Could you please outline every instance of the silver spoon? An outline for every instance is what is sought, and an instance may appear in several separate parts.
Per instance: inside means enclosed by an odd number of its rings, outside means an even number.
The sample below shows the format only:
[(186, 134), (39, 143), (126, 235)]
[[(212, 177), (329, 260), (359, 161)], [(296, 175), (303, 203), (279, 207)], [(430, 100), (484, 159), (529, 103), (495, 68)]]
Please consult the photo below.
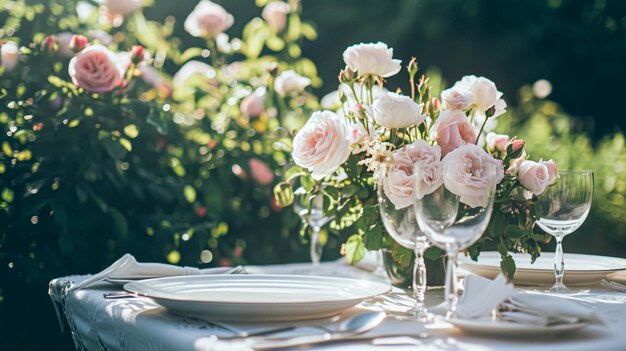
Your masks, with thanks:
[(340, 324), (337, 332), (327, 332), (323, 334), (300, 336), (287, 339), (278, 340), (266, 339), (251, 339), (250, 347), (255, 350), (263, 350), (283, 348), (298, 346), (324, 343), (352, 338), (357, 335), (362, 334), (372, 329), (378, 325), (387, 317), (384, 312), (371, 311), (373, 312), (367, 312), (351, 317)]

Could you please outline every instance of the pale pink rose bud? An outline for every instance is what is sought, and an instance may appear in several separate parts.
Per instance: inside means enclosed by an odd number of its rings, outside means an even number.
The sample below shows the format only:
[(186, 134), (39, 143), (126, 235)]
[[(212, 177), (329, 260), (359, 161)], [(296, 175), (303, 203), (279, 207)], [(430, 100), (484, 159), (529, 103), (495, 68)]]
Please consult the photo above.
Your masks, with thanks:
[(278, 32), (283, 30), (286, 26), (287, 20), (287, 15), (291, 10), (290, 4), (281, 1), (277, 1), (268, 3), (264, 8), (262, 12), (262, 17), (274, 31)]
[(69, 47), (73, 52), (78, 53), (85, 49), (86, 48), (88, 43), (88, 39), (85, 36), (81, 35), (73, 35), (71, 39)]
[(51, 36), (48, 36), (42, 41), (41, 46), (41, 50), (47, 52), (52, 52), (56, 51), (57, 48), (56, 39), (54, 35), (49, 35)]
[(292, 156), (296, 164), (311, 171), (314, 178), (320, 179), (335, 172), (348, 158), (351, 152), (351, 143), (347, 124), (344, 119), (329, 111), (316, 111), (312, 115), (303, 128), (294, 136)]
[(20, 54), (18, 46), (12, 41), (8, 41), (0, 46), (0, 51), (1, 63), (6, 71), (12, 71), (17, 65), (19, 61)]
[(488, 204), (491, 195), (504, 176), (504, 172), (502, 163), (495, 159), (482, 148), (474, 144), (463, 145), (455, 149), (442, 159), (444, 184), (449, 191), (459, 196), (461, 202), (471, 207), (484, 207)]
[(437, 141), (437, 144), (441, 147), (442, 153), (445, 156), (453, 150), (463, 145), (475, 143), (476, 135), (473, 128), (464, 112), (460, 110), (444, 110), (434, 124), (431, 133), (432, 138)]
[(184, 27), (187, 32), (193, 36), (198, 37), (207, 37), (212, 38), (225, 31), (233, 25), (234, 21), (234, 17), (221, 6), (208, 0), (201, 0), (185, 20)]
[(274, 173), (266, 163), (256, 158), (253, 158), (248, 161), (248, 164), (252, 178), (257, 182), (262, 185), (268, 185), (272, 183), (274, 179)]
[(511, 158), (517, 158), (524, 152), (525, 142), (524, 140), (512, 139), (509, 143), (506, 148), (507, 155)]
[(240, 109), (243, 114), (250, 117), (257, 117), (264, 111), (265, 105), (266, 90), (265, 87), (259, 87), (253, 92), (247, 96), (243, 99), (240, 105)]
[(487, 146), (488, 150), (492, 152), (497, 151), (502, 152), (506, 152), (506, 148), (509, 142), (509, 136), (507, 135), (490, 132), (486, 137)]
[(438, 111), (440, 107), (440, 103), (439, 99), (436, 98), (432, 98), (432, 105), (434, 110), (437, 111)]
[(75, 57), (70, 61), (68, 69), (70, 76), (75, 85), (88, 91), (94, 93), (102, 93), (109, 92), (118, 87), (123, 83), (123, 77), (125, 70), (122, 64), (120, 63), (116, 54), (105, 47), (100, 45), (92, 45), (77, 53)]
[(540, 161), (540, 163), (546, 166), (548, 170), (549, 178), (549, 184), (551, 184), (555, 182), (559, 177), (557, 166), (556, 162), (551, 159), (547, 161)]
[(550, 176), (548, 168), (546, 165), (529, 160), (526, 160), (521, 163), (518, 170), (518, 179), (521, 185), (529, 192), (537, 196), (542, 194), (550, 183)]
[(146, 53), (144, 47), (140, 45), (133, 45), (131, 49), (131, 60), (134, 64), (138, 64), (145, 60)]

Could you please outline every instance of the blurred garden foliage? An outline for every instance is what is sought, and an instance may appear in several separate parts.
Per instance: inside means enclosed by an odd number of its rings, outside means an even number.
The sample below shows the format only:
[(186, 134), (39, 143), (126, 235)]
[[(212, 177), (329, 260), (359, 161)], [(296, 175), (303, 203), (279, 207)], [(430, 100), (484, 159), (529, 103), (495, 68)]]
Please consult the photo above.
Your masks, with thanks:
[[(336, 88), (337, 59), (347, 45), (362, 41), (387, 41), (407, 63), (409, 53), (418, 53), (421, 66), (432, 69), (437, 62), (453, 82), (463, 71), (481, 74), (504, 82), (504, 91), (513, 108), (509, 115), (501, 117), (498, 130), (526, 139), (532, 158), (554, 158), (562, 168), (590, 168), (596, 171), (596, 193), (589, 221), (568, 241), (566, 250), (621, 255), (626, 245), (626, 150), (623, 133), (601, 135), (623, 122), (614, 117), (596, 121), (571, 117), (566, 111), (598, 117), (616, 114), (616, 106), (608, 103), (623, 94), (626, 12), (623, 1), (531, 1), (515, 3), (489, 0), (367, 1), (293, 0), (285, 29), (260, 18), (266, 0), (232, 0), (220, 2), (234, 17), (234, 24), (226, 33), (232, 37), (196, 38), (186, 32), (182, 23), (198, 2), (147, 0), (144, 9), (124, 16), (106, 14), (96, 0), (0, 0), (0, 40), (14, 42), (21, 52), (15, 68), (0, 67), (0, 323), (1, 349), (38, 349), (63, 342), (59, 349), (70, 348), (70, 336), (60, 336), (46, 290), (48, 280), (62, 275), (94, 273), (128, 251), (139, 259), (189, 265), (287, 262), (308, 259), (308, 251), (297, 234), (301, 222), (290, 209), (279, 210), (273, 203), (272, 189), (289, 161), (291, 134), (318, 105), (317, 97)], [(75, 87), (67, 72), (71, 54), (67, 49), (72, 34), (81, 34), (118, 52), (129, 52), (133, 45), (143, 45), (154, 61), (132, 72), (137, 75), (122, 93), (91, 94)], [(276, 91), (276, 78), (289, 69), (311, 80), (306, 91)], [(519, 86), (545, 77), (555, 85), (552, 97), (537, 97), (530, 86), (519, 89), (519, 103), (514, 102)], [(242, 112), (242, 101), (255, 93), (262, 97), (262, 112), (251, 116)], [(66, 54), (41, 47), (48, 35), (53, 35)], [(330, 238), (326, 257), (337, 257), (342, 238)], [(395, 19), (387, 25), (374, 25), (382, 15)], [(461, 59), (452, 48), (470, 53)], [(604, 85), (590, 84), (591, 79), (605, 81)], [(494, 35), (493, 26), (503, 28)], [(33, 330), (43, 337), (33, 338)]]

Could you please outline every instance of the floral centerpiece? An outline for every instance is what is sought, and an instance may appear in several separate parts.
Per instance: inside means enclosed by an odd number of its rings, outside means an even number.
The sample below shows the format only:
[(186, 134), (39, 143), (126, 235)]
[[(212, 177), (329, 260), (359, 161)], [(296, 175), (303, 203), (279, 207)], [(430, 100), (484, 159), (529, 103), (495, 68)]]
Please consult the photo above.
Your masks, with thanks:
[[(292, 154), (295, 165), (287, 171), (287, 179), (276, 187), (275, 192), (283, 205), (288, 205), (295, 196), (302, 196), (304, 201), (320, 194), (324, 196), (323, 212), (332, 219), (329, 229), (347, 237), (343, 252), (351, 263), (358, 262), (367, 250), (390, 249), (397, 261), (407, 264), (411, 257), (411, 252), (394, 243), (385, 232), (377, 207), (376, 184), (382, 182), (384, 191), (398, 210), (411, 205), (414, 189), (422, 196), (433, 191), (442, 184), (459, 197), (464, 211), (482, 206), (496, 186), (496, 205), (486, 233), (468, 251), (475, 260), (484, 244), (493, 243), (502, 256), (501, 269), (511, 278), (515, 272), (515, 264), (509, 252), (527, 252), (535, 259), (540, 253), (539, 243), (546, 240), (548, 236), (532, 231), (539, 209), (534, 202), (558, 176), (554, 161), (531, 161), (525, 151), (525, 141), (492, 132), (497, 118), (506, 112), (506, 104), (494, 83), (485, 77), (465, 76), (436, 98), (425, 74), (418, 76), (418, 66), (414, 57), (406, 67), (409, 84), (408, 94), (403, 94), (401, 88), (391, 92), (386, 88), (385, 79), (402, 71), (401, 61), (393, 58), (393, 50), (382, 42), (349, 46), (343, 55), (346, 66), (339, 74), (340, 85), (334, 97), (338, 109), (314, 112), (306, 124), (294, 137)], [(481, 179), (481, 166), (494, 163), (496, 171), (495, 179)], [(413, 171), (418, 163), (427, 171), (415, 186)], [(440, 251), (432, 248), (426, 257), (439, 257)], [(379, 179), (379, 169), (384, 166), (388, 170), (384, 179)], [(331, 107), (332, 95), (322, 102)], [(300, 187), (294, 193), (292, 185), (296, 180)]]

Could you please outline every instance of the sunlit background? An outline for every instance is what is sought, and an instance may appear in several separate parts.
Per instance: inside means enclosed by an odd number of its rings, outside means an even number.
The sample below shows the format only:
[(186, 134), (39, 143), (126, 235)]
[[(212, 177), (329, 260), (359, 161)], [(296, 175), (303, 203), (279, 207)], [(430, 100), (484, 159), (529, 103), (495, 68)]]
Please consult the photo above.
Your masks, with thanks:
[[(320, 98), (338, 87), (336, 77), (342, 66), (341, 52), (351, 43), (382, 41), (394, 48), (394, 56), (406, 63), (415, 55), (421, 68), (443, 87), (469, 73), (488, 77), (497, 83), (510, 107), (510, 113), (500, 118), (498, 129), (526, 140), (531, 157), (557, 160), (561, 168), (590, 168), (596, 172), (595, 195), (592, 213), (583, 227), (565, 242), (566, 252), (595, 253), (626, 257), (626, 147), (622, 131), (626, 125), (623, 104), (626, 88), (626, 2), (617, 0), (538, 0), (516, 1), (482, 0), (303, 0), (301, 18), (318, 32), (298, 39), (297, 50), (316, 65), (312, 92)], [(243, 176), (248, 168), (246, 152), (257, 143), (278, 177), (286, 160), (257, 138), (269, 131), (255, 125), (236, 133), (222, 132), (219, 137), (210, 125), (198, 123), (191, 132), (167, 132), (168, 142), (181, 147), (170, 152), (167, 162), (135, 145), (134, 164), (157, 164), (142, 174), (125, 175), (125, 181), (150, 188), (139, 190), (159, 194), (159, 201), (138, 200), (141, 196), (115, 192), (115, 188), (94, 190), (104, 199), (66, 207), (53, 193), (41, 206), (19, 201), (15, 173), (6, 172), (12, 161), (12, 149), (4, 149), (0, 164), (0, 349), (50, 349), (73, 348), (70, 334), (60, 334), (54, 312), (47, 295), (47, 282), (55, 277), (96, 272), (128, 251), (139, 259), (189, 265), (267, 264), (308, 260), (308, 248), (299, 239), (299, 220), (290, 209), (276, 209), (271, 202), (271, 184), (259, 188)], [(27, 47), (34, 37), (40, 42), (44, 35), (65, 32), (87, 33), (91, 27), (77, 20), (76, 4), (93, 8), (98, 2), (77, 0), (25, 1), (0, 0), (0, 40), (14, 40)], [(137, 39), (151, 50), (146, 40), (158, 47), (161, 39), (178, 48), (194, 47), (206, 48), (204, 41), (190, 36), (183, 28), (184, 20), (197, 3), (193, 0), (176, 1), (154, 0), (143, 12), (148, 26), (137, 32), (138, 18), (131, 18), (119, 27), (102, 26), (113, 34), (114, 41), (124, 50)], [(262, 13), (254, 0), (227, 0), (219, 3), (235, 16), (235, 25), (227, 32), (233, 37), (240, 36), (245, 24)], [(200, 140), (210, 147), (212, 139), (225, 147), (213, 157), (225, 160), (220, 163), (186, 155), (181, 149)], [(5, 99), (0, 111), (1, 143), (12, 141), (12, 127)], [(341, 238), (329, 237), (324, 259), (338, 258)], [(293, 102), (294, 116), (306, 114), (315, 103), (312, 94), (309, 101)], [(167, 58), (161, 70), (170, 77), (177, 72), (181, 64)], [(46, 145), (60, 155), (81, 150), (67, 150), (65, 143)], [(151, 38), (144, 29), (171, 30), (166, 37)], [(16, 83), (4, 72), (0, 79), (3, 88)], [(184, 113), (173, 116), (174, 125), (186, 125)], [(390, 84), (407, 90), (406, 82), (391, 79)], [(159, 102), (163, 112), (170, 112), (157, 95), (146, 97)], [(54, 171), (66, 175), (65, 161)], [(147, 135), (148, 140), (159, 145), (159, 137)], [(91, 198), (91, 189), (85, 193), (74, 196)], [(60, 213), (68, 219), (65, 224), (58, 222)], [(12, 206), (19, 202), (20, 217)], [(206, 147), (199, 154), (211, 153)]]

